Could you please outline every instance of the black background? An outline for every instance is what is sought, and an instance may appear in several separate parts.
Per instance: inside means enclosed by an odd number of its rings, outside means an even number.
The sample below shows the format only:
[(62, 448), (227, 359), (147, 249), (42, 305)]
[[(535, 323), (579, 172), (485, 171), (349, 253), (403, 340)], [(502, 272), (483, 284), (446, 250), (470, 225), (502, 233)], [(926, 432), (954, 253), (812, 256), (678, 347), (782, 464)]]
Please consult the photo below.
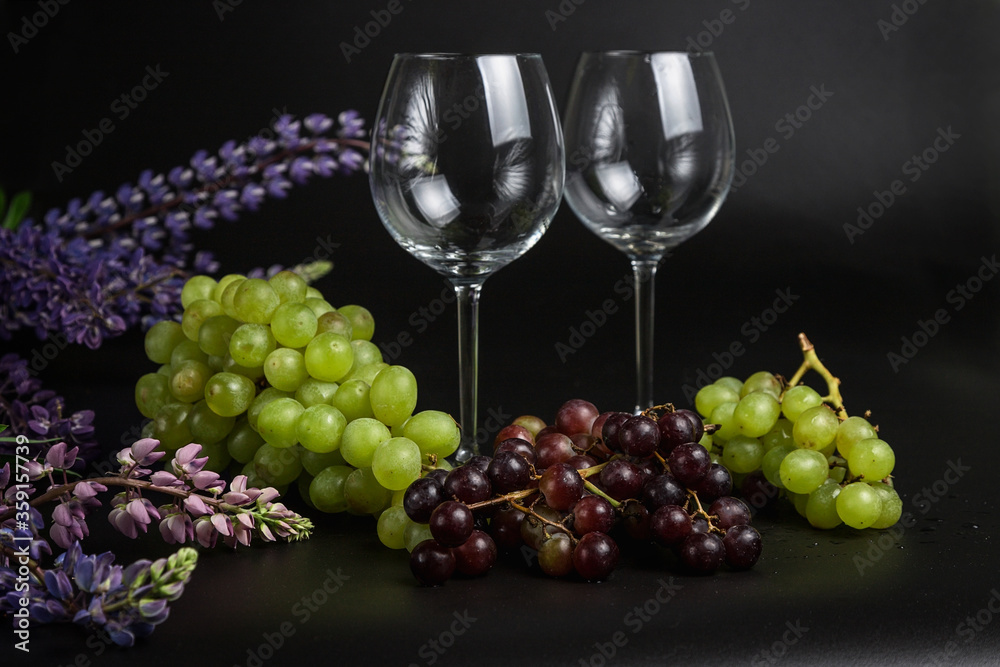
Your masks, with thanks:
[[(201, 149), (250, 136), (271, 122), (275, 109), (301, 115), (354, 108), (371, 121), (392, 54), (404, 51), (539, 51), (546, 63), (558, 102), (565, 101), (576, 56), (582, 49), (686, 49), (693, 40), (715, 51), (729, 96), (741, 165), (771, 137), (780, 147), (728, 198), (713, 223), (663, 262), (658, 282), (656, 389), (658, 399), (686, 405), (685, 390), (737, 341), (747, 350), (725, 372), (742, 377), (762, 368), (790, 375), (799, 363), (795, 335), (805, 330), (842, 383), (849, 411), (871, 409), (897, 454), (898, 486), (918, 525), (905, 530), (874, 568), (860, 577), (854, 559), (879, 537), (847, 530), (816, 534), (792, 516), (764, 518), (766, 557), (752, 574), (680, 580), (685, 589), (613, 659), (622, 664), (749, 663), (799, 618), (810, 629), (781, 662), (856, 661), (920, 663), (955, 638), (961, 646), (952, 663), (984, 661), (997, 646), (997, 623), (967, 642), (955, 632), (959, 621), (987, 605), (998, 569), (991, 547), (996, 456), (998, 290), (991, 280), (960, 306), (952, 290), (972, 280), (997, 252), (1000, 172), (999, 6), (989, 0), (630, 2), (472, 2), (400, 0), (402, 10), (347, 62), (342, 49), (388, 2), (242, 2), (225, 12), (219, 2), (90, 4), (70, 1), (14, 54), (8, 35), (41, 9), (35, 1), (2, 4), (3, 121), (0, 125), (0, 185), (35, 192), (34, 217), (95, 189), (112, 190), (147, 168), (165, 172)], [(133, 653), (102, 653), (156, 664), (182, 650), (226, 664), (246, 663), (246, 648), (287, 619), (293, 602), (316, 587), (326, 567), (342, 565), (353, 579), (272, 660), (280, 665), (314, 650), (349, 663), (426, 664), (417, 649), (445, 629), (452, 611), (467, 608), (481, 620), (437, 664), (499, 664), (514, 655), (529, 663), (578, 664), (622, 626), (623, 613), (655, 594), (661, 572), (643, 560), (598, 587), (552, 582), (505, 568), (481, 582), (452, 582), (438, 592), (413, 588), (403, 557), (379, 547), (370, 522), (322, 516), (319, 534), (310, 544), (205, 556), (195, 580), (168, 623)], [(615, 288), (629, 271), (625, 257), (589, 233), (564, 205), (536, 248), (486, 281), (481, 312), (480, 419), (534, 412), (549, 420), (564, 399), (584, 396), (604, 409), (630, 409), (633, 398), (633, 303)], [(377, 317), (376, 342), (386, 345), (406, 331), (414, 340), (396, 360), (412, 369), (420, 382), (420, 407), (457, 411), (454, 306), (419, 331), (419, 308), (435, 308), (446, 287), (442, 278), (397, 247), (378, 222), (364, 175), (316, 181), (197, 238), (198, 246), (215, 251), (225, 273), (300, 261), (323, 243), (335, 243), (333, 272), (317, 284), (334, 304), (362, 303)], [(110, 451), (138, 425), (130, 387), (146, 367), (135, 331), (95, 352), (69, 347), (41, 375), (74, 409), (95, 408), (102, 441)], [(68, 663), (85, 635), (66, 629), (35, 629), (41, 664)], [(51, 166), (105, 117), (116, 127), (61, 183)], [(169, 74), (127, 118), (119, 119), (110, 104), (141, 81), (149, 65)], [(897, 179), (906, 189), (864, 233), (850, 239), (844, 228)], [(942, 308), (947, 319), (907, 363), (893, 366), (887, 358)], [(904, 165), (948, 129), (959, 138), (914, 182)], [(959, 459), (973, 469), (924, 513), (920, 494)], [(616, 311), (571, 355), (556, 352), (608, 298)], [(833, 93), (790, 137), (777, 123), (808, 101), (814, 87)], [(779, 289), (796, 295), (792, 306), (765, 329), (752, 319), (766, 317)], [(151, 538), (120, 552), (122, 558), (168, 551)], [(23, 334), (5, 346), (30, 354), (40, 343)]]

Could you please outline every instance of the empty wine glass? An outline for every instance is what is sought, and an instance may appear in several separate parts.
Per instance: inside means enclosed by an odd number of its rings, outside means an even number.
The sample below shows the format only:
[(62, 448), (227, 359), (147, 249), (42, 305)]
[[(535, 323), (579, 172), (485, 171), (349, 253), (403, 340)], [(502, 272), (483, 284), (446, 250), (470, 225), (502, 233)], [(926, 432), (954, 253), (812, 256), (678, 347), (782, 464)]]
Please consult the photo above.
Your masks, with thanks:
[(477, 452), (477, 394), (478, 300), (485, 278), (532, 248), (546, 230), (561, 201), (565, 174), (563, 138), (548, 76), (539, 54), (399, 54), (393, 59), (376, 117), (369, 179), (378, 214), (395, 241), (413, 255), (447, 277), (455, 288), (458, 310), (461, 446), (454, 458), (463, 462)]
[(563, 123), (567, 151), (566, 199), (575, 213), (590, 230), (629, 256), (635, 280), (637, 412), (653, 405), (653, 336), (655, 272), (664, 255), (707, 225), (717, 212), (729, 190), (734, 172), (734, 135), (727, 99), (714, 56), (710, 53), (616, 51), (583, 53), (577, 64)]

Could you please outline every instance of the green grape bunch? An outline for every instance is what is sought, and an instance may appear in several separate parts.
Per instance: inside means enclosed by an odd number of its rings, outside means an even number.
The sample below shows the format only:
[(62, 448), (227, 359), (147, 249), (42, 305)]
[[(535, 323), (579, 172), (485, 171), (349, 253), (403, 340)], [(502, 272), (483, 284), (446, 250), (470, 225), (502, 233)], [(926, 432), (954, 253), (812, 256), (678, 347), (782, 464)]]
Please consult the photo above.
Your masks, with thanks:
[[(695, 398), (695, 408), (705, 421), (717, 427), (701, 441), (715, 458), (737, 476), (757, 476), (756, 485), (768, 484), (792, 501), (797, 511), (814, 527), (828, 530), (844, 524), (857, 529), (892, 527), (901, 517), (902, 503), (893, 483), (895, 455), (891, 446), (879, 436), (878, 428), (869, 421), (870, 414), (848, 416), (840, 393), (839, 382), (820, 361), (806, 335), (798, 336), (805, 360), (789, 381), (767, 371), (756, 372), (744, 380), (725, 376), (700, 389)], [(800, 381), (809, 369), (818, 372), (827, 383), (826, 396)]]
[(385, 363), (380, 348), (371, 342), (376, 324), (370, 311), (356, 304), (335, 307), (297, 273), (282, 271), (265, 280), (231, 273), (217, 280), (200, 274), (187, 280), (180, 297), (184, 311), (180, 321), (160, 321), (149, 329), (145, 337), (145, 354), (158, 368), (139, 377), (134, 390), (138, 411), (149, 420), (142, 435), (159, 439), (168, 450), (196, 442), (202, 445), (209, 469), (220, 473), (231, 465), (249, 478), (248, 484), (259, 487), (272, 486), (283, 494), (294, 482), (305, 502), (320, 511), (381, 515), (400, 491), (429, 470), (448, 466), (445, 458), (455, 452), (461, 439), (458, 425), (448, 413), (432, 410), (417, 411), (417, 381), (406, 367)]

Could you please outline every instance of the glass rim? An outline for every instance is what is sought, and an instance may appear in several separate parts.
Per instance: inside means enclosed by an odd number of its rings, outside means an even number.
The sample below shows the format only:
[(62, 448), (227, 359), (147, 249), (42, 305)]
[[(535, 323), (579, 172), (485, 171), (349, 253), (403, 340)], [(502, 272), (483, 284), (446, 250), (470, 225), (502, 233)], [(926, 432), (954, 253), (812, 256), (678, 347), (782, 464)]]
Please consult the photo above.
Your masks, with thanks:
[(483, 57), (513, 57), (531, 59), (541, 59), (541, 54), (536, 52), (400, 52), (394, 54), (394, 59), (435, 60), (462, 59), (473, 59)]
[(642, 57), (654, 55), (670, 55), (692, 57), (715, 57), (715, 52), (708, 50), (700, 50), (702, 51), (690, 50), (685, 51), (679, 50), (647, 50), (625, 49), (613, 49), (609, 50), (586, 50), (581, 52), (581, 55), (594, 56), (621, 57)]

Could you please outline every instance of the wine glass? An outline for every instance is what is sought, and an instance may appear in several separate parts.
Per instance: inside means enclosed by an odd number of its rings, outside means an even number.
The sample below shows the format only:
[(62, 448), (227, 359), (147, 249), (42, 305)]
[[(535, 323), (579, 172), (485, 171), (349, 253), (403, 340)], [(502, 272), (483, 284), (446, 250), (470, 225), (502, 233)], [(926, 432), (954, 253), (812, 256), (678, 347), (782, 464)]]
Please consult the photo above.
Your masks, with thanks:
[(397, 54), (392, 62), (376, 117), (369, 180), (378, 215), (396, 242), (413, 255), (448, 278), (455, 289), (458, 311), (461, 446), (454, 457), (461, 463), (477, 453), (478, 301), (485, 278), (531, 249), (546, 230), (561, 201), (565, 172), (563, 136), (546, 69), (539, 54)]
[(727, 194), (734, 174), (734, 134), (727, 100), (716, 62), (712, 53), (616, 51), (582, 53), (576, 67), (564, 120), (567, 160), (565, 197), (573, 211), (590, 230), (629, 256), (635, 284), (637, 412), (653, 405), (653, 352), (654, 284), (657, 267), (665, 254), (709, 224)]

